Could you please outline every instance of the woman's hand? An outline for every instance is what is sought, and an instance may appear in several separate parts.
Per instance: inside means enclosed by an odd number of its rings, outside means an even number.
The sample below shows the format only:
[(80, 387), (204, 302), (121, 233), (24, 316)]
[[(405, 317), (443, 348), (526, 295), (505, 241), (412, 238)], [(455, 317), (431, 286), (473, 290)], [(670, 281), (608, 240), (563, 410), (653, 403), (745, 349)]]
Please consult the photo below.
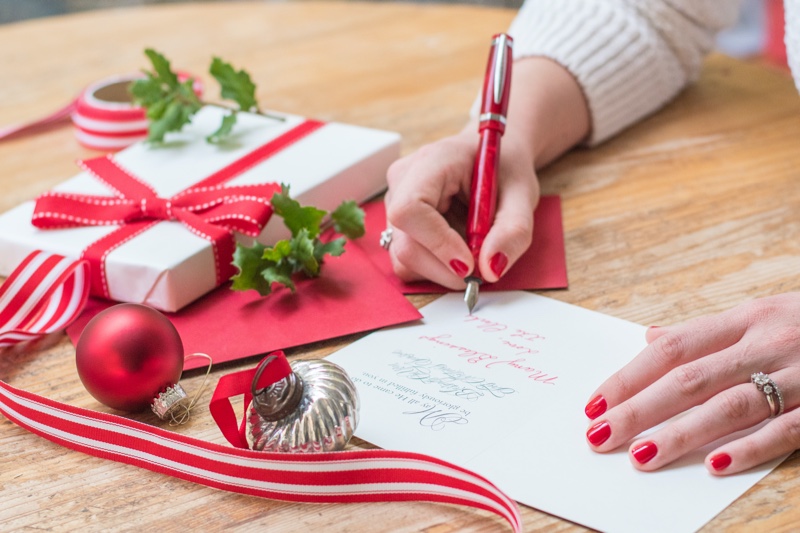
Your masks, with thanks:
[(388, 171), (389, 189), (385, 198), (388, 226), (393, 229), (392, 243), (389, 249), (396, 275), (407, 281), (428, 279), (453, 289), (463, 289), (465, 276), (477, 270), (485, 281), (494, 282), (527, 250), (532, 238), (534, 210), (539, 198), (539, 189), (531, 154), (507, 136), (503, 141), (499, 171), (498, 202), (494, 223), (482, 246), (477, 266), (461, 232), (466, 218), (466, 206), (479, 137), (476, 126), (467, 128), (461, 133), (426, 146), (413, 154), (395, 162)]
[(738, 431), (753, 428), (780, 410), (780, 398), (773, 393), (772, 406), (767, 397), (768, 388), (760, 391), (751, 380), (751, 374), (762, 372), (769, 376), (781, 393), (784, 412), (752, 433), (724, 444), (709, 453), (705, 460), (708, 471), (719, 476), (743, 471), (800, 448), (800, 395), (800, 293), (788, 293), (745, 303), (718, 315), (703, 317), (668, 327), (651, 327), (647, 332), (648, 345), (636, 358), (599, 387), (586, 407), (586, 414), (594, 421), (586, 434), (590, 447), (599, 452), (607, 452), (626, 444), (638, 435), (680, 413), (685, 414), (654, 432), (629, 444), (630, 461), (638, 470), (651, 471), (664, 466), (693, 450)]
[(527, 249), (532, 239), (533, 213), (539, 198), (539, 184), (535, 172), (587, 137), (590, 129), (590, 114), (580, 86), (565, 68), (544, 57), (525, 57), (514, 62), (506, 130), (501, 142), (497, 209), (494, 224), (484, 241), (477, 266), (459, 228), (464, 225), (472, 171), (479, 140), (477, 122), (469, 123), (461, 133), (426, 146), (391, 165), (387, 176), (389, 187), (386, 197), (387, 223), (393, 230), (390, 252), (395, 273), (405, 281), (428, 279), (455, 290), (465, 288), (463, 277), (476, 271), (487, 281), (496, 282)]

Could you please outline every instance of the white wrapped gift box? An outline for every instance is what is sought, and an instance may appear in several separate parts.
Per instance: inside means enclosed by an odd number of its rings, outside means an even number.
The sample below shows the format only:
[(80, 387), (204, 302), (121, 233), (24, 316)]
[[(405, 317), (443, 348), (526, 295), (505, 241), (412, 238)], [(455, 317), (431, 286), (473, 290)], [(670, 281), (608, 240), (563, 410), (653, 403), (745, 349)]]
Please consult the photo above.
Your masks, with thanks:
[[(268, 183), (289, 184), (291, 196), (303, 204), (331, 211), (343, 200), (362, 202), (378, 194), (385, 188), (386, 169), (400, 155), (400, 137), (397, 133), (337, 123), (327, 123), (228, 181), (226, 185)], [(175, 312), (216, 287), (217, 280), (211, 244), (191, 232), (178, 221), (163, 221), (111, 251), (105, 259), (105, 273), (110, 297), (115, 301), (143, 303), (164, 311)], [(137, 143), (114, 155), (114, 160), (123, 168), (152, 187), (160, 197), (168, 198), (188, 188), (305, 122), (305, 117), (281, 114), (285, 121), (241, 112), (230, 140), (220, 145), (205, 143), (205, 137), (217, 129), (224, 111), (215, 107), (205, 107), (181, 133), (168, 137), (164, 147)], [(51, 230), (37, 229), (31, 222), (35, 201), (29, 201), (0, 215), (0, 275), (7, 276), (32, 250), (43, 250), (77, 259), (86, 247), (115, 230), (118, 226), (96, 226)], [(87, 172), (82, 172), (53, 189), (60, 192), (113, 196), (112, 190)], [(257, 239), (266, 245), (290, 235), (279, 216), (273, 216)]]

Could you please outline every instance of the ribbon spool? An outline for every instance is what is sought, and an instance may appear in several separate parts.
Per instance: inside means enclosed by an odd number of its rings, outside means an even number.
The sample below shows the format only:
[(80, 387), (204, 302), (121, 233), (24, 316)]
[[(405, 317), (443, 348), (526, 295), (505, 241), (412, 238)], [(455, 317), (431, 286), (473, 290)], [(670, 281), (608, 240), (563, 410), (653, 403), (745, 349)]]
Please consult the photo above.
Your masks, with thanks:
[[(79, 143), (88, 148), (103, 151), (112, 151), (121, 149), (146, 138), (148, 127), (148, 120), (144, 109), (133, 104), (129, 86), (134, 80), (143, 78), (141, 74), (109, 77), (94, 83), (79, 95), (75, 102), (71, 116), (75, 129), (75, 135)], [(202, 93), (202, 85), (195, 79), (194, 89), (198, 96)], [(179, 78), (182, 82), (190, 77), (186, 74), (179, 74)]]
[(98, 150), (119, 150), (147, 137), (148, 121), (143, 108), (134, 105), (128, 89), (132, 81), (141, 76), (121, 76), (102, 80), (91, 85), (76, 99), (75, 106), (71, 116), (75, 129), (75, 135), (79, 143), (88, 148)]
[[(98, 81), (85, 89), (77, 98), (48, 116), (28, 122), (0, 128), (0, 141), (45, 131), (65, 122), (70, 116), (75, 127), (75, 135), (80, 144), (88, 148), (105, 152), (119, 150), (146, 138), (148, 129), (148, 120), (144, 109), (133, 104), (128, 88), (131, 82), (142, 77), (140, 73), (126, 76), (117, 76)], [(202, 83), (195, 79), (193, 89), (199, 98), (202, 93)], [(184, 81), (192, 77), (185, 73), (178, 73), (178, 80)]]

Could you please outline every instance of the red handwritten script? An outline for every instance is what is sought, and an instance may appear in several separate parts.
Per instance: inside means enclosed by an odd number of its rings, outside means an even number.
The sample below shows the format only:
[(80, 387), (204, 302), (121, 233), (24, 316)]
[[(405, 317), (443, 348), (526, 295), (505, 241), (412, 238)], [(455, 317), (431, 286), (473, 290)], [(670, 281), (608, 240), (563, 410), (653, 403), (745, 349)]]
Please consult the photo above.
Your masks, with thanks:
[(456, 357), (464, 359), (471, 364), (483, 364), (485, 368), (507, 367), (526, 374), (526, 378), (538, 383), (550, 385), (555, 385), (559, 377), (547, 372), (530, 362), (526, 357), (539, 355), (547, 337), (537, 333), (510, 326), (501, 322), (484, 318), (477, 314), (465, 315), (463, 322), (473, 327), (481, 333), (491, 336), (497, 347), (491, 350), (475, 348), (466, 345), (454, 335), (449, 333), (443, 333), (435, 335), (422, 335), (418, 339), (432, 343), (452, 351)]

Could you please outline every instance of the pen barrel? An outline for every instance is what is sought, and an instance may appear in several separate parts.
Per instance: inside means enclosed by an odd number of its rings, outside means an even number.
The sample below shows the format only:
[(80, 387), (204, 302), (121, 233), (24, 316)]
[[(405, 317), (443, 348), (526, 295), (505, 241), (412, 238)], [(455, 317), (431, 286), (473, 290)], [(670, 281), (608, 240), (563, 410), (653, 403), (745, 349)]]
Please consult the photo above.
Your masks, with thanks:
[(512, 38), (505, 34), (498, 34), (493, 37), (484, 80), (479, 121), (479, 144), (474, 165), (470, 193), (466, 233), (466, 240), (476, 264), (476, 273), (481, 247), (494, 221), (497, 197), (500, 140), (505, 130), (512, 66)]
[(490, 128), (481, 131), (480, 140), (472, 177), (466, 233), (467, 243), (477, 264), (479, 252), (484, 240), (490, 229), (494, 220), (497, 197), (497, 183), (499, 164), (499, 155), (501, 132), (496, 129)]

